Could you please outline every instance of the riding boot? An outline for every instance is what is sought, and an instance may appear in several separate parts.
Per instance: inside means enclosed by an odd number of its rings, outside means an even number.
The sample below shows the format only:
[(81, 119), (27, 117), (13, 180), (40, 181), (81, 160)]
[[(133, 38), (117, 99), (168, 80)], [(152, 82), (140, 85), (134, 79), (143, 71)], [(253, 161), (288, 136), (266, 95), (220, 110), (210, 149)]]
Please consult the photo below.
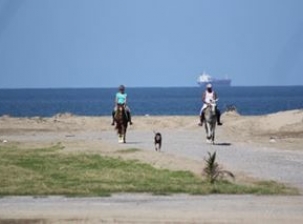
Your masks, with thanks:
[(131, 126), (133, 124), (131, 120), (131, 115), (129, 111), (127, 111), (127, 114), (128, 120)]
[(114, 120), (115, 115), (115, 111), (113, 111), (112, 114), (112, 121), (111, 125), (114, 126), (115, 124), (115, 118)]
[(204, 112), (202, 112), (202, 114), (200, 116), (200, 123), (197, 125), (202, 126), (203, 125), (204, 119)]

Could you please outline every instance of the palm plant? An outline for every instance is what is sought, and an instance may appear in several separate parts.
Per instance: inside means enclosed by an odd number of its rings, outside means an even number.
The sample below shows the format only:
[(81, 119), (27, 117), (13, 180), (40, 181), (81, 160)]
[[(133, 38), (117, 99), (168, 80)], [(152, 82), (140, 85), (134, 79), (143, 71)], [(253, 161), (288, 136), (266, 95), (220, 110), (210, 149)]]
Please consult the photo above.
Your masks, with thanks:
[(212, 155), (209, 151), (208, 154), (209, 156), (206, 160), (205, 158), (206, 164), (206, 165), (204, 169), (203, 170), (207, 177), (208, 181), (212, 184), (213, 184), (220, 179), (223, 179), (226, 175), (229, 176), (234, 179), (235, 177), (233, 173), (229, 171), (225, 170), (222, 169), (216, 161), (216, 153), (215, 151)]

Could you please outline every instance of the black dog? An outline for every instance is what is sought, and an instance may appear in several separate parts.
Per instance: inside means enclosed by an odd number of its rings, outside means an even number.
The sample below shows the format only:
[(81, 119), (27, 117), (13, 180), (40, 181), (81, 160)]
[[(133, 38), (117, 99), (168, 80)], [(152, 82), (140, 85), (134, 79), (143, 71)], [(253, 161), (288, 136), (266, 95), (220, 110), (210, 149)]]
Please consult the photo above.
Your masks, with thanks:
[(155, 135), (154, 139), (155, 149), (156, 151), (160, 151), (162, 144), (162, 137), (161, 133), (157, 132), (156, 134), (154, 131)]

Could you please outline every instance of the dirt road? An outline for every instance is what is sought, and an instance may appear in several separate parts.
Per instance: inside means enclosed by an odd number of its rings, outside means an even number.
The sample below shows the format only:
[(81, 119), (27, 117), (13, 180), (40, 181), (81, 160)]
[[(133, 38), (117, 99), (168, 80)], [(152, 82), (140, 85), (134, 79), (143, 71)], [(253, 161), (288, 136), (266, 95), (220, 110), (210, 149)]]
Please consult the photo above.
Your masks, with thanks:
[(108, 223), (214, 223), (212, 224), (231, 223), (251, 224), (260, 223), (273, 223), (277, 224), (284, 223), (301, 224), (303, 220), (303, 196), (292, 197), (280, 196), (276, 197), (258, 196), (252, 196), (248, 195), (240, 196), (219, 195), (201, 196), (175, 195), (176, 196), (154, 196), (142, 194), (136, 195), (121, 194), (106, 198), (75, 198), (53, 197), (43, 198), (21, 197), (7, 197), (0, 200), (0, 223)]
[[(156, 130), (161, 132), (163, 136), (163, 147), (161, 153), (154, 152), (153, 140), (154, 120), (151, 126), (144, 118), (137, 119), (135, 125), (129, 129), (126, 144), (117, 144), (117, 137), (111, 127), (97, 126), (102, 122), (108, 121), (97, 118), (73, 118), (43, 120), (39, 119), (14, 119), (6, 118), (1, 121), (0, 130), (1, 138), (8, 142), (16, 142), (32, 145), (50, 144), (60, 142), (64, 145), (67, 152), (84, 151), (92, 151), (110, 155), (112, 151), (119, 149), (137, 148), (141, 149), (142, 153), (124, 154), (125, 158), (137, 159), (150, 163), (155, 166), (176, 169), (188, 169), (197, 173), (201, 172), (203, 168), (203, 162), (208, 152), (217, 151), (218, 161), (225, 168), (241, 176), (258, 179), (273, 180), (296, 187), (303, 192), (303, 152), (298, 147), (303, 144), (293, 144), (295, 150), (283, 149), (284, 142), (277, 141), (264, 143), (264, 139), (256, 144), (256, 138), (248, 139), (235, 132), (233, 136), (221, 127), (217, 129), (216, 145), (206, 144), (204, 130), (197, 127), (193, 118), (157, 118), (158, 125)], [(54, 197), (39, 198), (27, 197), (5, 197), (0, 199), (0, 223), (303, 223), (303, 196), (280, 196), (222, 195), (198, 196), (181, 195), (165, 196), (155, 196), (144, 194), (118, 194), (108, 198), (76, 198)], [(183, 122), (180, 126), (178, 122)]]

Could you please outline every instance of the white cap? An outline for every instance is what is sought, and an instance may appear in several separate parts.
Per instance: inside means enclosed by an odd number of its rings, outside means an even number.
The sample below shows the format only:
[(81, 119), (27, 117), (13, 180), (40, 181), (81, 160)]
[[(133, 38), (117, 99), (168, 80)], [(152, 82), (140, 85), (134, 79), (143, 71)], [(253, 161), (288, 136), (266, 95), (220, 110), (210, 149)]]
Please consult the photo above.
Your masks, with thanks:
[(208, 88), (212, 88), (212, 84), (210, 83), (209, 83), (205, 86)]

